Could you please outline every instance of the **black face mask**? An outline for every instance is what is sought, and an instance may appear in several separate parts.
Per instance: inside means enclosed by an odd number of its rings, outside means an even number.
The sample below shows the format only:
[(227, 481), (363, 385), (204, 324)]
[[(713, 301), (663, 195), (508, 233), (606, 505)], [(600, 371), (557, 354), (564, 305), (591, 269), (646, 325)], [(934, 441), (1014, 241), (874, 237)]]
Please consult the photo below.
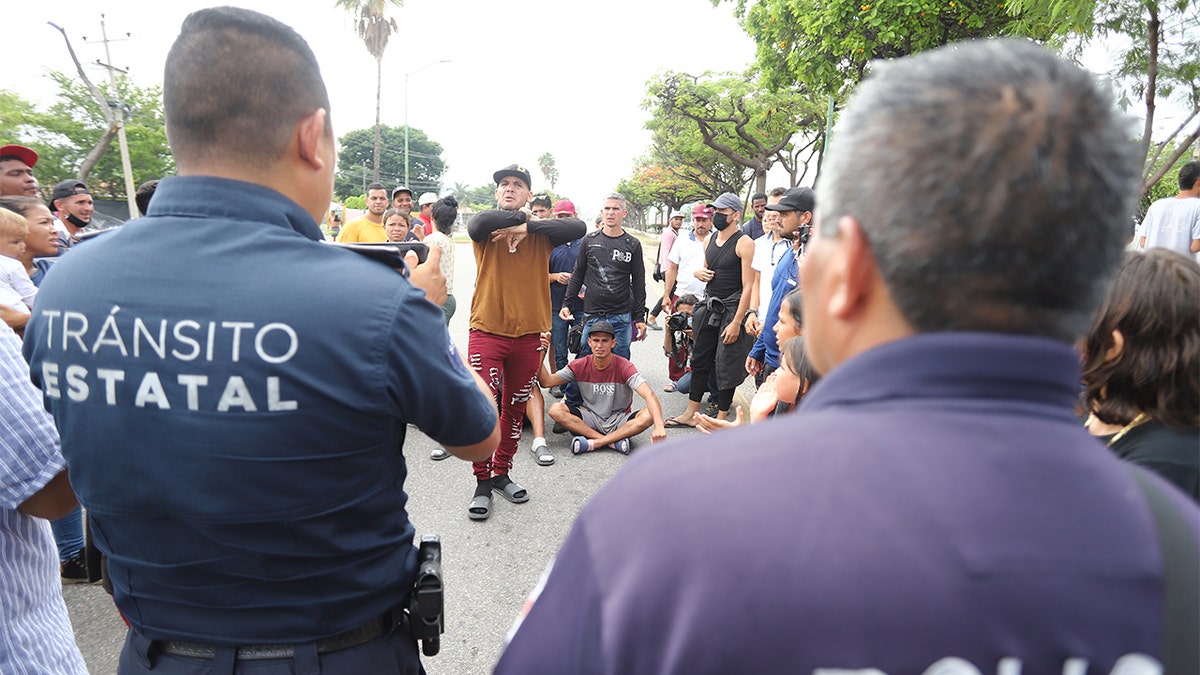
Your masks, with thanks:
[(88, 227), (89, 221), (83, 221), (78, 218), (72, 214), (68, 214), (67, 218), (66, 220), (77, 227), (83, 228)]
[(731, 224), (728, 219), (728, 215), (722, 212), (715, 212), (712, 217), (712, 223), (714, 228), (719, 231), (723, 231), (725, 229)]

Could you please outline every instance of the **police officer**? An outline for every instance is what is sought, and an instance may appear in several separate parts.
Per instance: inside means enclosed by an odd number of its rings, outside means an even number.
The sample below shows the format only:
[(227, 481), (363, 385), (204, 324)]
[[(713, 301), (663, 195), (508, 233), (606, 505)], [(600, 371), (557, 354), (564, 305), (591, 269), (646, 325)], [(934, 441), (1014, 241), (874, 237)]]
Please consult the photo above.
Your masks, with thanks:
[[(336, 153), (328, 97), (313, 52), (294, 30), (259, 13), (227, 7), (202, 10), (187, 17), (166, 62), (164, 101), (170, 141), (181, 176), (161, 181), (148, 215), (87, 246), (87, 254), (66, 257), (44, 284), (25, 347), (33, 375), (58, 425), (74, 486), (91, 519), (98, 547), (107, 555), (116, 603), (131, 625), (120, 661), (120, 672), (418, 673), (421, 665), (403, 611), (416, 575), (414, 529), (405, 512), (403, 438), (409, 421), (464, 460), (485, 459), (499, 441), (494, 406), (450, 342), (437, 302), (446, 294), (436, 251), (409, 276), (350, 251), (322, 244), (317, 221), (328, 207)], [(354, 294), (331, 280), (354, 279)]]

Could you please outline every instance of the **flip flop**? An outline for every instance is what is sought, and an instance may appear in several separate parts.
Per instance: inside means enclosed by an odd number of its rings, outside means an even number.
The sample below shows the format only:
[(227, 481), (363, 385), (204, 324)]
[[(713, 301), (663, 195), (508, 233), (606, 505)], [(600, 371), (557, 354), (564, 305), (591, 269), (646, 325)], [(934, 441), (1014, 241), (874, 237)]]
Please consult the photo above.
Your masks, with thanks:
[(489, 518), (491, 514), (492, 507), (491, 484), (490, 480), (478, 481), (475, 492), (468, 509), (468, 515), (471, 520), (485, 520)]
[(430, 454), (430, 459), (436, 461), (444, 460), (450, 456), (448, 452), (443, 448), (439, 446), (433, 449)]
[(515, 504), (527, 502), (529, 498), (527, 490), (518, 484), (512, 481), (507, 474), (501, 474), (492, 477), (492, 490), (497, 492), (508, 501)]
[(689, 424), (680, 421), (674, 418), (667, 418), (664, 422), (664, 427), (668, 429), (687, 428), (695, 428), (696, 424)]
[(553, 465), (555, 461), (555, 457), (549, 449), (547, 444), (543, 442), (539, 445), (535, 445), (531, 446), (531, 452), (534, 456), (536, 463), (541, 466), (548, 466)]
[(672, 392), (676, 391), (676, 385), (673, 383), (669, 383), (663, 387), (663, 392)]
[(629, 455), (631, 451), (631, 441), (627, 438), (621, 439), (612, 444), (613, 449), (624, 455)]

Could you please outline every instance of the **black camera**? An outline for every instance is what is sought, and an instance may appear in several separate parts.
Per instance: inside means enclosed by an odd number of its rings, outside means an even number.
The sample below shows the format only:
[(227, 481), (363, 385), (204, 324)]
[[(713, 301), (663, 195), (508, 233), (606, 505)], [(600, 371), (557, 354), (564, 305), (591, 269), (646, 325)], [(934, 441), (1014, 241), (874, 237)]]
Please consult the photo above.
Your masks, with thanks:
[(423, 535), (418, 552), (418, 570), (409, 609), (413, 637), (421, 641), (423, 655), (434, 656), (440, 651), (440, 635), (445, 631), (444, 604), (444, 589), (442, 575), (440, 538), (436, 535)]
[(667, 329), (673, 331), (683, 331), (690, 328), (690, 316), (681, 312), (676, 312), (669, 316), (666, 323)]
[(811, 224), (805, 224), (800, 227), (797, 232), (797, 237), (801, 246), (807, 245), (811, 235)]

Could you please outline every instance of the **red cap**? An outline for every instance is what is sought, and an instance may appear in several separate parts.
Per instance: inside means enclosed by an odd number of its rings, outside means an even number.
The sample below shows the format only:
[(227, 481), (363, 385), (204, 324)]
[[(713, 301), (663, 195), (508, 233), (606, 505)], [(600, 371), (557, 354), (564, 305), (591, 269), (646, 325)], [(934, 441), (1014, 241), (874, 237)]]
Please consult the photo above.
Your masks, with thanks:
[(699, 203), (694, 206), (692, 214), (693, 218), (698, 217), (702, 217), (711, 219), (715, 211), (714, 207), (704, 204)]
[(35, 166), (38, 160), (38, 154), (31, 149), (24, 146), (12, 144), (0, 146), (0, 156), (15, 156), (30, 167)]
[(554, 206), (554, 215), (564, 214), (575, 215), (576, 213), (576, 206), (569, 200), (564, 199), (557, 202)]

